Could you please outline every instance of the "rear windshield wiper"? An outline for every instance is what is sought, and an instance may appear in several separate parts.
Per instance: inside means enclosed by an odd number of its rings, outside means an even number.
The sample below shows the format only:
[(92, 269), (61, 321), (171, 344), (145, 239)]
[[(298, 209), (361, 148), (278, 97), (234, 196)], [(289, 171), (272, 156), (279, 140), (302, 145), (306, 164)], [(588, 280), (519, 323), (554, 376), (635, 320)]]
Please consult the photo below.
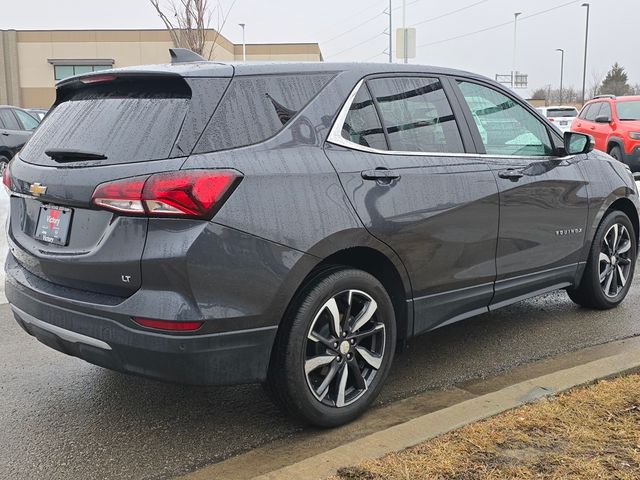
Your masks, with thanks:
[(108, 157), (101, 153), (82, 150), (74, 149), (47, 149), (45, 154), (57, 162), (70, 162), (86, 160), (106, 160)]

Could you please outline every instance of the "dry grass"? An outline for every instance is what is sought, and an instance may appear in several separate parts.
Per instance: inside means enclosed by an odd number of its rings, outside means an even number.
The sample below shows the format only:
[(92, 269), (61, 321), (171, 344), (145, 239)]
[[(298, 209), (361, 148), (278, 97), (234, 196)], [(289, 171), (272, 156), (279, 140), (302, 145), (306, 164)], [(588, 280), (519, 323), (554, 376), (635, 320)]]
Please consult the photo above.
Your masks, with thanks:
[(342, 468), (334, 479), (344, 480), (413, 479), (540, 479), (640, 479), (640, 374), (602, 382), (507, 412), (492, 418), (472, 424), (412, 448), (352, 467)]

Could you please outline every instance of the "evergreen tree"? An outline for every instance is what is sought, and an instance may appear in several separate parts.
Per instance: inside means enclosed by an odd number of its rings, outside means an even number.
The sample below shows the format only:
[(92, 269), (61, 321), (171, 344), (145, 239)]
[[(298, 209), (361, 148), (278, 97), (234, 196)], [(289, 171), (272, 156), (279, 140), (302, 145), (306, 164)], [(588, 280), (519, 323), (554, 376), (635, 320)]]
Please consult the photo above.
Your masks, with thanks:
[(599, 94), (609, 94), (619, 96), (630, 94), (631, 88), (628, 82), (628, 75), (622, 66), (621, 66), (616, 62), (606, 76), (598, 91)]

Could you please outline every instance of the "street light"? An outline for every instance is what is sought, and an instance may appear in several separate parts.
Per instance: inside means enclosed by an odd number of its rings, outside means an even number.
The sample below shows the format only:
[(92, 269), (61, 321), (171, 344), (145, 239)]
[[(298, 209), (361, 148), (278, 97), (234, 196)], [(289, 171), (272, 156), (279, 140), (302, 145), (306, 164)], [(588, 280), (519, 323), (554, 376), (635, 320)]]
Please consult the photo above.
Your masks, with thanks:
[(521, 12), (514, 12), (514, 32), (513, 55), (513, 61), (512, 76), (511, 80), (512, 88), (515, 88), (516, 75), (517, 67), (517, 21), (518, 17), (523, 13)]
[(245, 32), (245, 28), (246, 24), (244, 23), (240, 23), (239, 25), (242, 29), (242, 44), (243, 58), (243, 62), (246, 63), (246, 51)]
[(555, 50), (561, 52), (561, 60), (560, 81), (560, 95), (559, 93), (560, 99), (560, 103), (562, 106), (563, 100), (563, 82), (564, 62), (564, 53), (565, 53), (564, 49), (557, 49)]
[(587, 61), (588, 45), (589, 27), (590, 5), (589, 3), (584, 3), (580, 6), (587, 8), (586, 23), (585, 34), (584, 61), (583, 75), (582, 94), (582, 104), (584, 105), (585, 100), (586, 86)]

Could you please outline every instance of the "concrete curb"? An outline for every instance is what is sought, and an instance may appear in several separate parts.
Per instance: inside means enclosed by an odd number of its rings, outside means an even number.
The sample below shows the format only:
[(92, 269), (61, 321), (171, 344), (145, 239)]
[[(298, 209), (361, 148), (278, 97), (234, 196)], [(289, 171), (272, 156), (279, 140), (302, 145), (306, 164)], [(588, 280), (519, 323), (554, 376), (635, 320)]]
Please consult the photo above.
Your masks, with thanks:
[(467, 424), (495, 415), (541, 398), (602, 379), (640, 370), (640, 350), (634, 348), (620, 354), (590, 362), (519, 383), (495, 392), (487, 394), (417, 418), (378, 432), (311, 457), (291, 465), (254, 478), (258, 480), (283, 480), (287, 479), (306, 480), (324, 479), (336, 473), (338, 468), (357, 464), (364, 460), (379, 457), (391, 452), (402, 450), (461, 427)]

